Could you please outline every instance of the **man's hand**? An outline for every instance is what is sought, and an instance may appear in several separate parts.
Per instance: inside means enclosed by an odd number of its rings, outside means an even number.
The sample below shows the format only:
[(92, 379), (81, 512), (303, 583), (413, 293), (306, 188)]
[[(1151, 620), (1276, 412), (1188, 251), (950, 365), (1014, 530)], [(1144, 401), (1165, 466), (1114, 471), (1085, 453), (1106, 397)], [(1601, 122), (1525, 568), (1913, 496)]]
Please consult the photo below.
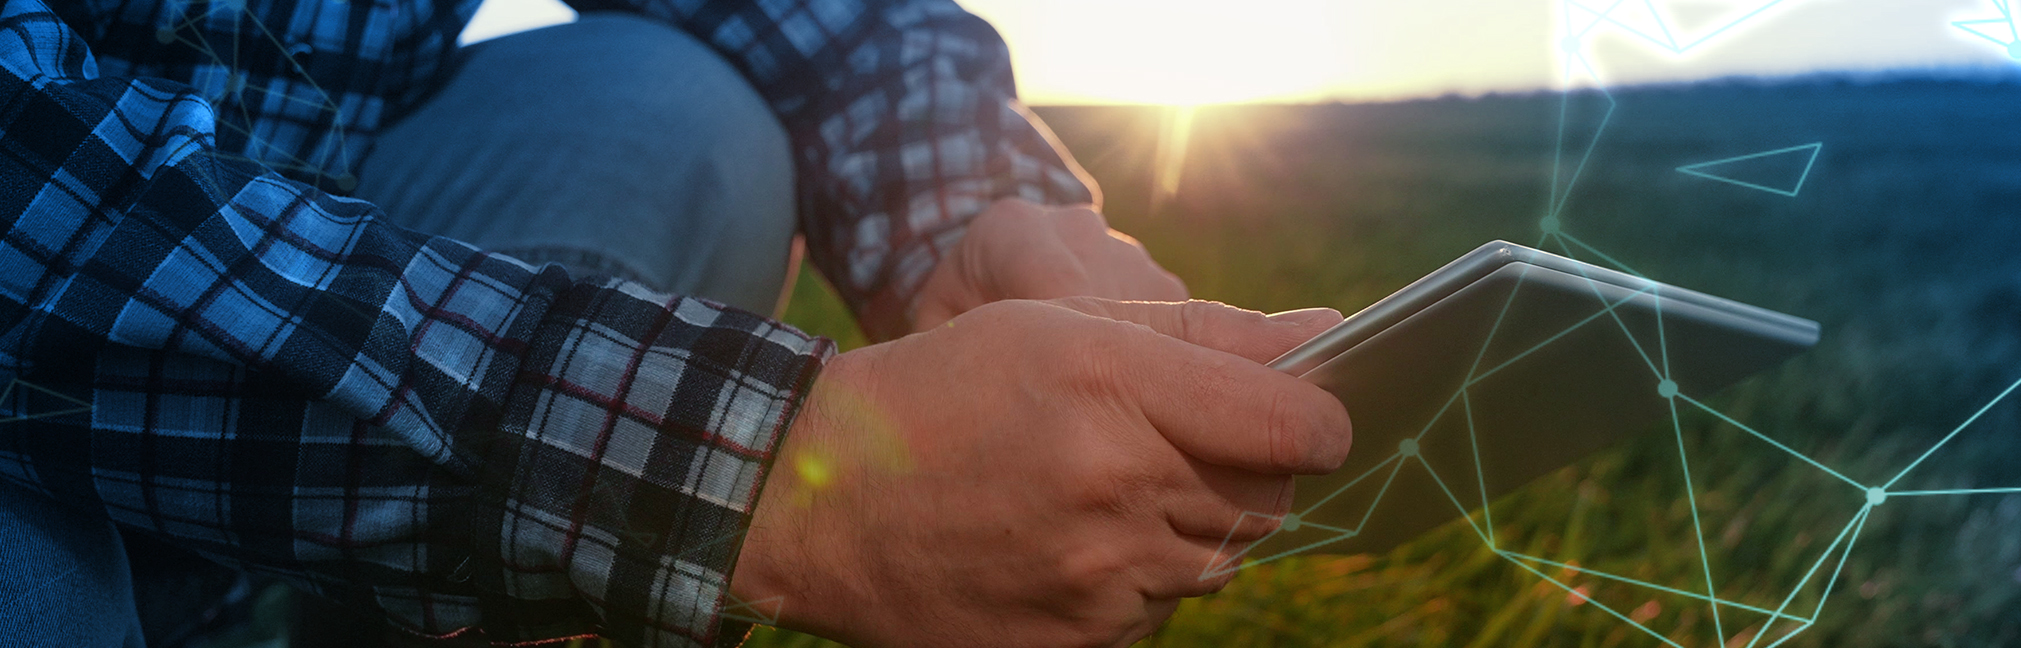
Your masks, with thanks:
[(1341, 315), (1326, 308), (1267, 316), (1209, 302), (1151, 303), (1075, 298), (1049, 302), (1003, 301), (978, 307), (933, 330), (839, 355), (824, 371), (785, 440), (736, 567), (731, 591), (745, 601), (785, 596), (782, 625), (860, 646), (1122, 646), (1149, 633), (1173, 611), (1178, 599), (1218, 591), (1232, 576), (1202, 577), (1226, 536), (1246, 544), (1271, 531), (1269, 523), (1236, 525), (1246, 511), (1281, 516), (1292, 502), (1290, 475), (1330, 472), (1344, 461), (1351, 441), (1349, 417), (1334, 396), (1260, 364), (1339, 321)]
[(1044, 206), (1017, 199), (999, 200), (972, 220), (960, 242), (934, 269), (914, 301), (914, 330), (926, 330), (983, 304), (1006, 299), (1046, 299), (1074, 296), (1090, 296), (1121, 300), (1182, 301), (1190, 296), (1183, 282), (1152, 260), (1138, 241), (1108, 227), (1102, 215), (1087, 206)]

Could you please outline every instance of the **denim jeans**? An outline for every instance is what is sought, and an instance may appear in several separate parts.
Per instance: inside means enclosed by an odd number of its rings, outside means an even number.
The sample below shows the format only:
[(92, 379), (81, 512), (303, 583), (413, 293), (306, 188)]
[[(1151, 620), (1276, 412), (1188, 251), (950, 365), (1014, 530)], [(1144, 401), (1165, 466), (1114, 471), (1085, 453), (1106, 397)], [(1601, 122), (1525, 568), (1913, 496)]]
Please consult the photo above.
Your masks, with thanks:
[(575, 23), (516, 34), (471, 46), (453, 80), (435, 97), (388, 129), (362, 168), (357, 195), (385, 207), (391, 219), (405, 227), (458, 239), (530, 261), (554, 262), (642, 281), (663, 290), (714, 299), (761, 314), (772, 313), (787, 277), (794, 220), (793, 164), (785, 132), (762, 99), (730, 65), (694, 37), (659, 23), (623, 15), (587, 14)]
[(0, 481), (0, 645), (49, 647), (144, 646), (126, 558), (120, 537), (111, 524), (100, 516), (80, 515), (35, 492)]
[[(562, 263), (580, 272), (623, 276), (672, 292), (707, 297), (762, 314), (774, 313), (793, 270), (794, 204), (793, 165), (785, 133), (754, 89), (722, 58), (686, 33), (637, 17), (590, 14), (573, 23), (511, 35), (467, 48), (452, 81), (385, 131), (362, 166), (356, 195), (381, 205), (395, 225), (457, 239), (534, 262)], [(215, 607), (209, 599), (245, 585), (226, 569), (137, 535), (124, 540), (99, 511), (75, 512), (17, 486), (0, 483), (0, 646), (143, 646), (143, 633), (158, 644), (183, 644), (193, 620), (177, 618)], [(355, 623), (310, 618), (315, 630), (296, 634), (293, 645), (368, 645), (388, 642), (388, 630), (374, 618)], [(310, 601), (310, 617), (345, 614)]]

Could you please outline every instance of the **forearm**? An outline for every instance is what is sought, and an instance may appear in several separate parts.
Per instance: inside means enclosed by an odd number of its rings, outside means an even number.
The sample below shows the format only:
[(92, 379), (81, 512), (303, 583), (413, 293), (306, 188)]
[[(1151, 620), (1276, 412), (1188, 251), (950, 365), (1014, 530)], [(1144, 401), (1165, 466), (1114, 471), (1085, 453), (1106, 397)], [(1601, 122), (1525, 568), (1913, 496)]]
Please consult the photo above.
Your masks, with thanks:
[(580, 11), (623, 10), (659, 17), (703, 39), (738, 67), (772, 106), (789, 133), (799, 168), (802, 225), (812, 262), (829, 278), (875, 339), (906, 333), (912, 302), (931, 271), (963, 235), (970, 220), (999, 198), (1017, 197), (1041, 204), (1098, 203), (1096, 187), (1016, 97), (1007, 48), (991, 26), (949, 0), (836, 2), (829, 0), (767, 3), (721, 0), (687, 4), (661, 0), (570, 0)]

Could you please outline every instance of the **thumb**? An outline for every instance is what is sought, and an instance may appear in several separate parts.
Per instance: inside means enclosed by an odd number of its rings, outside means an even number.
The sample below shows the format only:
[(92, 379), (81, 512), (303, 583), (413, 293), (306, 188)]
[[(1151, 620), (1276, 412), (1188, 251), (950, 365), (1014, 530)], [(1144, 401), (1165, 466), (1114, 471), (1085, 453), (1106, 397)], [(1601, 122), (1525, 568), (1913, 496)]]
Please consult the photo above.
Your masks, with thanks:
[(1058, 305), (1090, 315), (1139, 324), (1165, 335), (1200, 346), (1244, 357), (1258, 363), (1265, 363), (1342, 321), (1342, 315), (1330, 308), (1312, 308), (1269, 315), (1212, 301), (1194, 300), (1179, 302), (1118, 301), (1089, 297), (1072, 297), (1051, 301)]

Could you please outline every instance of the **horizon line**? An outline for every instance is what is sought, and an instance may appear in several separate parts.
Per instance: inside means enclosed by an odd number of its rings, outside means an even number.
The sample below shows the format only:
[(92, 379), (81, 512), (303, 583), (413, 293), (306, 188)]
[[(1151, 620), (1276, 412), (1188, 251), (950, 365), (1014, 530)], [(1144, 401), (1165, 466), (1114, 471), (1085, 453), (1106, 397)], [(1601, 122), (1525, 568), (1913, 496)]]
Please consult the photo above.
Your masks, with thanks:
[(1525, 97), (1560, 94), (1566, 92), (1629, 91), (1710, 86), (1789, 85), (1850, 82), (1861, 86), (1913, 81), (1946, 81), (1988, 83), (2021, 83), (2021, 66), (1996, 64), (1889, 68), (1876, 70), (1826, 70), (1789, 74), (1735, 74), (1688, 80), (1655, 80), (1646, 82), (1564, 88), (1542, 87), (1520, 87), (1480, 90), (1444, 90), (1432, 92), (1360, 97), (1349, 95), (1302, 98), (1265, 98), (1225, 102), (1175, 103), (1115, 101), (1098, 100), (1026, 101), (1027, 106), (1073, 108), (1110, 107), (1161, 108), (1216, 108), (1220, 107), (1357, 105)]

